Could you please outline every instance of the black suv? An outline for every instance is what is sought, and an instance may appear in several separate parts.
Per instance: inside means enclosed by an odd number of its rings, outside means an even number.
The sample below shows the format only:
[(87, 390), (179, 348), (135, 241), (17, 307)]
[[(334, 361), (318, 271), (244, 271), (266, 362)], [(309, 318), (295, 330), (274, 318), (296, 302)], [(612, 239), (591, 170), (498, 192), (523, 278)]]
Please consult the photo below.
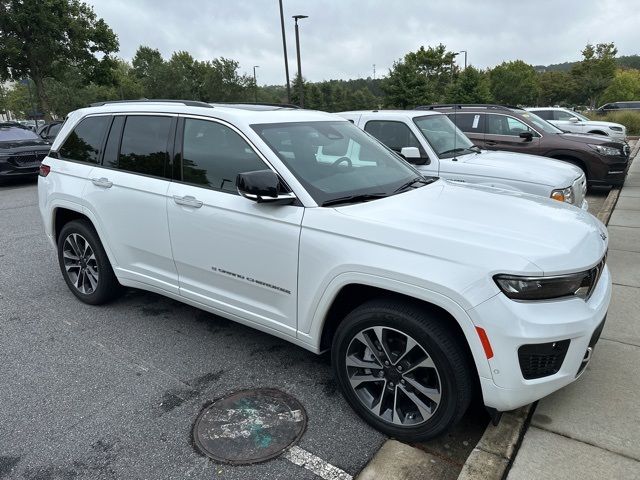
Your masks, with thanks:
[(490, 150), (504, 150), (550, 157), (571, 163), (583, 169), (590, 185), (622, 185), (628, 169), (630, 149), (628, 143), (598, 135), (566, 133), (533, 113), (520, 108), (498, 105), (476, 104), (471, 105), (448, 104), (416, 107), (421, 110), (436, 110), (446, 114), (479, 148)]
[(610, 112), (625, 111), (631, 110), (634, 111), (640, 111), (640, 101), (628, 101), (624, 102), (616, 102), (608, 103), (596, 109), (596, 113), (605, 114)]
[(38, 173), (41, 161), (47, 156), (50, 146), (47, 142), (30, 129), (18, 123), (12, 122), (2, 122), (0, 125), (0, 183), (9, 178), (30, 177), (36, 178)]

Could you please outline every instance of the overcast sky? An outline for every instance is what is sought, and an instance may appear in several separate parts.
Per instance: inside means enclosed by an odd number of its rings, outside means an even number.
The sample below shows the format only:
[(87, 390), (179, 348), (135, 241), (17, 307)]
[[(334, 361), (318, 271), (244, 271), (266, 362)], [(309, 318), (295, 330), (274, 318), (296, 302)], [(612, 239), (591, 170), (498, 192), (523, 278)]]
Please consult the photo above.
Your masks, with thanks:
[[(637, 0), (541, 0), (517, 2), (512, 0), (283, 0), (290, 74), (292, 79), (296, 70), (295, 36), (292, 15), (303, 14), (311, 17), (300, 21), (300, 30), (303, 76), (312, 81), (373, 76), (373, 63), (379, 77), (387, 74), (394, 61), (422, 45), (428, 46), (443, 43), (452, 51), (467, 50), (469, 63), (481, 68), (490, 67), (505, 61), (520, 59), (535, 65), (577, 60), (585, 43), (615, 42), (620, 55), (638, 54), (640, 34)], [(186, 50), (199, 60), (227, 57), (239, 61), (241, 73), (252, 73), (252, 65), (258, 65), (258, 84), (284, 84), (285, 80), (278, 0), (89, 0), (98, 15), (108, 23), (118, 36), (120, 44), (120, 57), (130, 60), (140, 44), (158, 48), (166, 59), (175, 51)]]

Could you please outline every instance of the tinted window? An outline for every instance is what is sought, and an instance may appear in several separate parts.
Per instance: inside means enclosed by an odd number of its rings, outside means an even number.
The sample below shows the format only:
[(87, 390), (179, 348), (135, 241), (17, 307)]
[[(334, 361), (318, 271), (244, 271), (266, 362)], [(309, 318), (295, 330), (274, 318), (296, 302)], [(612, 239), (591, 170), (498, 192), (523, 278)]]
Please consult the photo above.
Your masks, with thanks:
[(487, 134), (494, 135), (519, 136), (520, 133), (529, 131), (534, 133), (528, 126), (515, 118), (503, 115), (487, 114)]
[(47, 135), (51, 137), (55, 137), (59, 132), (62, 126), (62, 124), (55, 124), (50, 127), (48, 132)]
[(162, 177), (165, 173), (165, 168), (168, 158), (168, 152), (167, 148), (172, 118), (164, 116), (129, 116), (126, 120), (123, 133), (117, 167), (122, 170), (149, 175)]
[(484, 133), (485, 129), (485, 114), (460, 113), (448, 114), (448, 118), (461, 130), (468, 133)]
[(365, 126), (365, 131), (369, 133), (391, 149), (399, 153), (403, 147), (418, 147), (422, 153), (423, 150), (417, 138), (411, 131), (407, 125), (401, 122), (393, 121), (368, 121)]
[(534, 113), (541, 118), (545, 120), (554, 120), (554, 115), (561, 112), (555, 112), (551, 110), (535, 110)]
[(15, 141), (28, 140), (39, 139), (39, 137), (32, 131), (26, 128), (15, 126), (10, 126), (0, 125), (0, 142), (9, 141)]
[(191, 119), (185, 119), (183, 147), (182, 174), (182, 180), (189, 183), (200, 185), (237, 194), (236, 185), (236, 178), (239, 173), (268, 169), (266, 165), (242, 137), (225, 125), (210, 121)]
[(96, 116), (86, 118), (79, 123), (74, 130), (65, 141), (59, 151), (61, 157), (83, 162), (98, 163), (99, 159), (100, 150), (107, 126), (111, 120), (111, 116)]

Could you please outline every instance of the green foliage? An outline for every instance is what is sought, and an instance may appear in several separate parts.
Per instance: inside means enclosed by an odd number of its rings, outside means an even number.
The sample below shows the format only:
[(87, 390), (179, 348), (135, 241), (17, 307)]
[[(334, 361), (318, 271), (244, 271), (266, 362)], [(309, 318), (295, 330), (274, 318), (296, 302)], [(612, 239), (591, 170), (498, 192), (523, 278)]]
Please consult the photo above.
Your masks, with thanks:
[[(63, 77), (67, 69), (75, 66), (80, 68), (86, 81), (94, 81), (106, 84), (113, 65), (109, 54), (118, 50), (118, 42), (115, 34), (102, 19), (98, 19), (90, 6), (77, 0), (0, 0), (0, 79), (5, 80), (9, 78), (16, 80), (25, 77), (31, 78), (35, 85), (35, 95), (41, 110), (49, 117), (50, 110), (44, 84), (45, 79), (50, 78), (57, 80)], [(104, 55), (101, 61), (94, 55), (101, 51)]]
[(636, 100), (640, 99), (640, 70), (618, 70), (616, 73), (614, 78), (611, 83), (604, 92), (600, 98), (599, 103), (603, 104), (610, 102)]
[(547, 71), (539, 74), (538, 79), (539, 93), (537, 101), (537, 105), (566, 105), (571, 103), (573, 93), (576, 89), (576, 84), (574, 79), (568, 72), (560, 71)]
[(490, 103), (492, 100), (488, 75), (472, 66), (468, 66), (463, 72), (458, 75), (456, 79), (447, 90), (446, 99), (447, 103)]
[(571, 68), (570, 73), (574, 80), (577, 88), (575, 92), (575, 100), (579, 103), (587, 103), (594, 109), (599, 98), (611, 83), (614, 79), (616, 68), (615, 56), (617, 53), (617, 49), (613, 43), (604, 43), (594, 46), (588, 43), (582, 52), (583, 60)]
[(627, 128), (627, 135), (636, 136), (640, 135), (640, 112), (628, 110), (628, 111), (611, 112), (604, 115), (598, 114), (594, 112), (585, 112), (585, 115), (592, 120), (599, 120), (612, 122), (622, 124)]
[(492, 96), (497, 102), (509, 105), (534, 105), (538, 97), (538, 75), (532, 66), (520, 60), (509, 62), (505, 62), (495, 67), (490, 73), (491, 89)]
[[(27, 85), (20, 83), (16, 83), (11, 90), (8, 90), (6, 94), (6, 108), (19, 118), (27, 118), (34, 107), (34, 101), (32, 93)], [(33, 90), (33, 83), (31, 83), (31, 90)]]

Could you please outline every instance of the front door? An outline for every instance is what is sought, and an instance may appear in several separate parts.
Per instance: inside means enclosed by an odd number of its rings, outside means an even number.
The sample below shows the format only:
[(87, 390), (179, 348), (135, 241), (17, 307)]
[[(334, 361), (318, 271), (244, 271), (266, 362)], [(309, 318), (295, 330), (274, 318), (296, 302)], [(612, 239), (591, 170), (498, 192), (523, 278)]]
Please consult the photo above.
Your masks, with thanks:
[(185, 117), (180, 120), (176, 145), (179, 156), (168, 194), (168, 216), (173, 255), (178, 272), (181, 295), (227, 314), (294, 336), (296, 332), (297, 284), (299, 238), (304, 208), (300, 206), (257, 203), (240, 196), (236, 188), (237, 173), (269, 169), (263, 159), (242, 135), (230, 125), (208, 119)]
[[(538, 154), (539, 150), (539, 134), (524, 123), (517, 119), (508, 115), (500, 114), (487, 113), (486, 117), (484, 149), (493, 150), (503, 150), (521, 153)], [(529, 139), (519, 136), (523, 133), (530, 133), (533, 137)]]

